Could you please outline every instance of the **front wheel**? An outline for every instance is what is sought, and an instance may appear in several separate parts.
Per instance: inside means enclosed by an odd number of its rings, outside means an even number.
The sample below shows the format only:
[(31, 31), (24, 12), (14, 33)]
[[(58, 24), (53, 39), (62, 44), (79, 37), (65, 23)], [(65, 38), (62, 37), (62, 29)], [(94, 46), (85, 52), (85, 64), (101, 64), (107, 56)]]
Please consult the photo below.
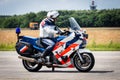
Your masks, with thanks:
[(91, 54), (93, 53), (81, 53), (81, 55), (82, 59), (83, 57), (84, 63), (82, 63), (78, 55), (75, 55), (73, 59), (74, 65), (78, 71), (79, 70), (81, 72), (89, 72), (93, 67), (95, 63), (95, 60), (93, 55)]
[(33, 62), (25, 61), (27, 60), (22, 60), (22, 61), (24, 68), (31, 72), (36, 72), (40, 69), (42, 68), (42, 64), (38, 64)]

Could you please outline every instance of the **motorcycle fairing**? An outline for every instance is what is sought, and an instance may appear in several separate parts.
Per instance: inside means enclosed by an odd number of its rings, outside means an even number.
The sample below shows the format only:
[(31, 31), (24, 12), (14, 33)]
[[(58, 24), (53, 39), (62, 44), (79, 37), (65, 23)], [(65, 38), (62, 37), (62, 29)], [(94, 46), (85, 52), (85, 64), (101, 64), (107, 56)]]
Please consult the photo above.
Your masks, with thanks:
[[(56, 44), (53, 50), (54, 51), (52, 51), (56, 58), (61, 64), (62, 65), (69, 67), (74, 67), (70, 59), (70, 55), (78, 49), (79, 49), (79, 45), (83, 42), (82, 41), (78, 39), (76, 40), (75, 40), (76, 36), (75, 38), (75, 33), (74, 32), (70, 34), (70, 35), (59, 42), (57, 43)], [(71, 41), (72, 43), (67, 47), (66, 48), (67, 45), (66, 44)], [(63, 57), (65, 57), (66, 55), (67, 59), (68, 60), (64, 60)], [(72, 41), (73, 39), (74, 41)]]

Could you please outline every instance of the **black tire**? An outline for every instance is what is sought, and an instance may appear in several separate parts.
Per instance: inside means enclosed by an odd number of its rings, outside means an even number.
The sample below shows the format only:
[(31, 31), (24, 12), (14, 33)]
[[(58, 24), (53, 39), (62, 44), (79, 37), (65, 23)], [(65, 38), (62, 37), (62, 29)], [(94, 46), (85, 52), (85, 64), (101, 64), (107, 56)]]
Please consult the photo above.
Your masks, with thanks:
[(94, 55), (93, 57), (92, 53), (81, 53), (82, 58), (84, 59), (85, 63), (81, 63), (80, 59), (78, 55), (75, 55), (73, 59), (74, 65), (78, 71), (83, 72), (89, 72), (94, 66), (95, 62)]
[(24, 68), (31, 72), (36, 72), (40, 69), (42, 68), (42, 64), (38, 64), (33, 62), (25, 61), (27, 60), (22, 60), (22, 61)]

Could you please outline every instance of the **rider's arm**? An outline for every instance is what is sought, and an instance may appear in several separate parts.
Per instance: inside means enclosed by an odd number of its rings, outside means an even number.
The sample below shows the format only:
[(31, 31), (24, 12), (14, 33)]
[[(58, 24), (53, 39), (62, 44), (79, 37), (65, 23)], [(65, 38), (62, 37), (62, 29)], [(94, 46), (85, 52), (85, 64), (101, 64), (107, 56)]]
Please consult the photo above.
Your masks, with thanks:
[(49, 33), (59, 33), (57, 32), (59, 31), (55, 30), (55, 26), (45, 26), (44, 29)]

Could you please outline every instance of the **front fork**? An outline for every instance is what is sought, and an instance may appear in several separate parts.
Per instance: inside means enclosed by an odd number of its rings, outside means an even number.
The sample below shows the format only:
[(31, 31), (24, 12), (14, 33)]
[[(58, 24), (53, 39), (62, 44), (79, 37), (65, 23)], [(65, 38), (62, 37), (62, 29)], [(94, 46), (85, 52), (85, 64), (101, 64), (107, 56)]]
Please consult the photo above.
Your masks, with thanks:
[(79, 52), (79, 50), (77, 50), (77, 55), (79, 56), (81, 63), (85, 63), (85, 62), (82, 56)]

